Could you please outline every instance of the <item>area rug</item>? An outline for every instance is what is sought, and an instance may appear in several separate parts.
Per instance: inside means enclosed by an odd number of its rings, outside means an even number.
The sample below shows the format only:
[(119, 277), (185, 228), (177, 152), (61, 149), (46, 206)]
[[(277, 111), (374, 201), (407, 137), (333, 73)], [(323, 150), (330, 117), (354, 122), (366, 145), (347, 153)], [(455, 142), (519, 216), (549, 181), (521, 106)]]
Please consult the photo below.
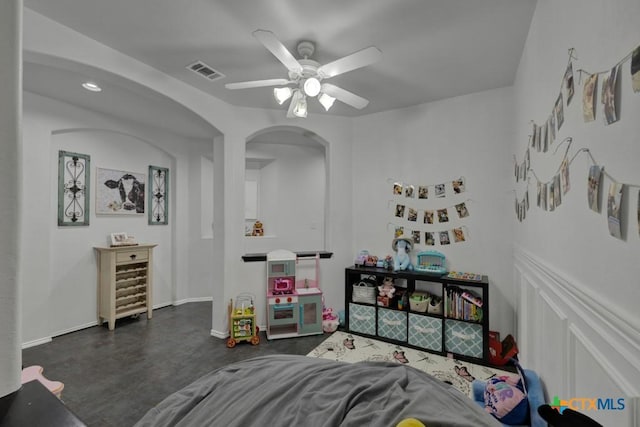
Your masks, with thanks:
[(382, 361), (405, 364), (428, 373), (441, 380), (452, 385), (463, 393), (471, 397), (471, 383), (474, 379), (485, 380), (495, 376), (514, 374), (511, 372), (470, 363), (430, 353), (376, 340), (358, 335), (337, 331), (310, 352), (307, 356), (346, 362), (353, 363), (363, 361)]

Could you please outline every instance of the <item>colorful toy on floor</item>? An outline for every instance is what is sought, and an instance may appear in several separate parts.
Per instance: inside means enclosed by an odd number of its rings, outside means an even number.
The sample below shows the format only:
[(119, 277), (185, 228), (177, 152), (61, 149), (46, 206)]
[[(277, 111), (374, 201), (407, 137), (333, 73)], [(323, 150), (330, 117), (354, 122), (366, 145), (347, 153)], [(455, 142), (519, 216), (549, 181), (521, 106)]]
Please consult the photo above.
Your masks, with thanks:
[(228, 304), (229, 328), (229, 337), (226, 344), (228, 348), (234, 348), (239, 341), (249, 341), (253, 345), (258, 345), (260, 341), (259, 334), (259, 329), (256, 323), (256, 319), (255, 308), (253, 302), (253, 296), (249, 294), (239, 294), (234, 308), (232, 298)]
[(336, 331), (339, 325), (339, 320), (338, 315), (334, 313), (332, 308), (323, 308), (323, 313), (322, 328), (325, 333), (331, 333)]

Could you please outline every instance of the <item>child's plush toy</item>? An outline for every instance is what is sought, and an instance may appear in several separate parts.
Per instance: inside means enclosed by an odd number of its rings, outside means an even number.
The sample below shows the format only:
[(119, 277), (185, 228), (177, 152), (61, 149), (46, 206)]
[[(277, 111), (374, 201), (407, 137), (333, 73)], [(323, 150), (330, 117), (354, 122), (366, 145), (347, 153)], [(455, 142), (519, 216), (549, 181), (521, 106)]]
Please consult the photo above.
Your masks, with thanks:
[(392, 298), (395, 292), (395, 288), (393, 280), (393, 278), (387, 277), (385, 277), (381, 286), (378, 286), (379, 294), (379, 296), (385, 296), (389, 298)]
[(409, 254), (412, 248), (413, 242), (411, 238), (400, 236), (394, 239), (392, 243), (392, 248), (397, 253), (396, 257), (394, 261), (394, 271), (401, 270), (406, 270), (413, 271), (413, 266)]

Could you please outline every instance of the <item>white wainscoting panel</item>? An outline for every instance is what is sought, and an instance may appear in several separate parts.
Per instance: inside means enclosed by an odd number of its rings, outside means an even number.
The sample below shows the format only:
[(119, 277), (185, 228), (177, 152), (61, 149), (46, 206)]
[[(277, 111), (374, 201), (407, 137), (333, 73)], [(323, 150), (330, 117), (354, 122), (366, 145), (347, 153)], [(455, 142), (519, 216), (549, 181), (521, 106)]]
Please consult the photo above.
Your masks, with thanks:
[(636, 319), (627, 319), (620, 316), (613, 307), (605, 307), (579, 283), (570, 282), (542, 260), (520, 248), (515, 247), (514, 283), (517, 287), (517, 341), (520, 352), (519, 358), (524, 367), (536, 370), (544, 384), (547, 401), (551, 403), (555, 395), (564, 400), (575, 398), (600, 399), (606, 404), (606, 399), (611, 399), (609, 408), (619, 408), (618, 399), (624, 399), (624, 409), (580, 410), (605, 426), (640, 427), (640, 328)]

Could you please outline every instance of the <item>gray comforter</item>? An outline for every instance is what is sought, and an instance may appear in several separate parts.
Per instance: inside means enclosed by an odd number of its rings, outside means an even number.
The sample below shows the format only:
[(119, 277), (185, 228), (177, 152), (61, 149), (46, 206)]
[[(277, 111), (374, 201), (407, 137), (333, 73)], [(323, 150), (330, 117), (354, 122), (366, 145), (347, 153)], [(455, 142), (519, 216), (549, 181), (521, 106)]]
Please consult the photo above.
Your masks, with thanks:
[(180, 426), (263, 427), (299, 426), (303, 427), (324, 426), (376, 426), (393, 427), (402, 419), (412, 417), (421, 420), (427, 427), (444, 426), (500, 426), (497, 422), (470, 399), (451, 386), (423, 372), (404, 365), (382, 362), (363, 362), (352, 364), (302, 356), (284, 355), (271, 355), (235, 363), (211, 372), (183, 389), (171, 395), (151, 410), (137, 423), (136, 427)]

